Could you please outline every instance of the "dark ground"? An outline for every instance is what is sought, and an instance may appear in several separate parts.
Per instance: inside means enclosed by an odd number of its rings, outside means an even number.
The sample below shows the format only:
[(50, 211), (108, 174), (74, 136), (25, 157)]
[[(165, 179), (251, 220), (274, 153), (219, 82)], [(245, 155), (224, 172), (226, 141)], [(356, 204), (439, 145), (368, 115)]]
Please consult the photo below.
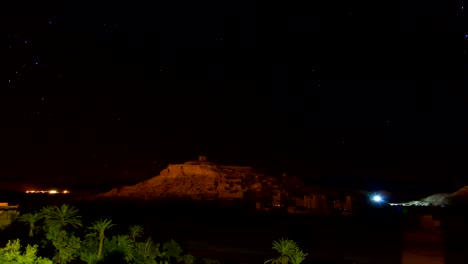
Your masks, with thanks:
[[(142, 201), (114, 200), (73, 200), (73, 196), (29, 195), (19, 199), (22, 213), (38, 210), (45, 205), (58, 205), (65, 202), (75, 205), (80, 211), (85, 226), (100, 218), (112, 219), (116, 225), (109, 230), (108, 236), (126, 233), (128, 226), (135, 224), (142, 225), (145, 230), (145, 238), (151, 236), (157, 243), (173, 239), (180, 243), (187, 253), (192, 253), (201, 264), (204, 258), (219, 260), (221, 264), (260, 263), (276, 256), (272, 248), (272, 241), (281, 238), (287, 238), (295, 240), (305, 252), (309, 253), (305, 263), (398, 263), (406, 264), (428, 263), (445, 263), (452, 264), (465, 263), (467, 223), (464, 210), (442, 208), (412, 207), (402, 210), (393, 207), (367, 208), (358, 216), (343, 218), (314, 216), (310, 215), (288, 215), (277, 212), (266, 214), (260, 214), (239, 204), (221, 207), (214, 202), (203, 204), (185, 201), (151, 203)], [(0, 245), (4, 245), (8, 239), (27, 236), (27, 229), (20, 223), (15, 223), (0, 234)], [(438, 231), (422, 229), (418, 222), (419, 216), (429, 214), (442, 222), (442, 228)]]
[[(79, 208), (85, 226), (100, 218), (111, 218), (116, 225), (109, 230), (108, 236), (125, 233), (129, 225), (138, 224), (145, 228), (145, 236), (151, 236), (157, 243), (173, 239), (179, 242), (186, 251), (196, 256), (200, 262), (204, 258), (215, 259), (227, 264), (250, 263), (261, 263), (276, 256), (271, 248), (273, 240), (287, 238), (295, 240), (305, 252), (310, 253), (305, 263), (351, 263), (359, 259), (373, 263), (401, 263), (402, 236), (401, 215), (391, 208), (376, 208), (368, 210), (358, 217), (350, 218), (337, 218), (300, 215), (288, 215), (280, 213), (259, 214), (251, 210), (247, 210), (239, 204), (232, 204), (231, 207), (220, 208), (213, 204), (198, 204), (182, 201), (167, 203), (148, 203), (119, 200), (111, 201), (85, 201), (67, 201)], [(44, 195), (31, 199), (23, 200), (21, 212), (35, 211), (46, 204), (60, 204), (67, 197)], [(20, 232), (28, 232), (22, 225), (12, 227), (23, 229)], [(1, 237), (10, 237), (10, 233)]]

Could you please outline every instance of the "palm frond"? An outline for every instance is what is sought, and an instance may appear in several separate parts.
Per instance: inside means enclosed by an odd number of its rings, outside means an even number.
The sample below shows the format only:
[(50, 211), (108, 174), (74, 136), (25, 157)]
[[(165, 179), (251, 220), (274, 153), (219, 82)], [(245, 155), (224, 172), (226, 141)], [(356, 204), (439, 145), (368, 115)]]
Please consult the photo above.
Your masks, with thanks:
[(18, 221), (22, 222), (26, 222), (30, 224), (33, 224), (40, 220), (43, 216), (39, 213), (28, 213), (24, 214), (19, 217), (18, 216)]
[(105, 219), (101, 219), (93, 223), (91, 227), (87, 227), (90, 229), (96, 231), (99, 235), (99, 237), (103, 236), (105, 230), (109, 229), (111, 227), (115, 225), (113, 223), (112, 225), (112, 220)]
[(273, 242), (273, 249), (275, 250), (282, 255), (287, 255), (288, 253), (293, 251), (298, 247), (295, 241), (281, 238), (280, 240), (276, 241)]
[(276, 250), (280, 255), (280, 256), (274, 259), (267, 260), (264, 264), (266, 264), (270, 262), (273, 264), (286, 264), (290, 261), (290, 257), (289, 256), (299, 249), (295, 241), (281, 238), (282, 239), (276, 240), (278, 241), (273, 241), (273, 245), (272, 249)]
[(47, 212), (48, 216), (46, 216), (45, 223), (51, 227), (61, 229), (70, 226), (75, 227), (82, 226), (80, 218), (81, 216), (78, 215), (78, 210), (71, 206), (65, 204), (60, 207), (54, 207), (53, 210), (47, 209), (46, 214)]
[(134, 226), (130, 226), (129, 229), (130, 238), (135, 242), (136, 238), (137, 238), (143, 235), (143, 227), (139, 225), (132, 225)]
[(303, 252), (303, 251), (298, 248), (295, 248), (297, 249), (288, 254), (289, 262), (290, 260), (291, 264), (299, 264), (303, 261), (308, 254)]

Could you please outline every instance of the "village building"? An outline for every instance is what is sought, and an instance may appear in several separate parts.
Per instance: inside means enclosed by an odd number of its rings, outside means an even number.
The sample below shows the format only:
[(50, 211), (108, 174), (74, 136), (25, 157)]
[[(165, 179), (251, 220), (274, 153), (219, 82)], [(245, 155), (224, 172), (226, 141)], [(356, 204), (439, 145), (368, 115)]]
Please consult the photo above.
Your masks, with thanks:
[(0, 229), (3, 229), (8, 226), (19, 216), (18, 205), (13, 206), (8, 204), (7, 202), (1, 202), (0, 205)]

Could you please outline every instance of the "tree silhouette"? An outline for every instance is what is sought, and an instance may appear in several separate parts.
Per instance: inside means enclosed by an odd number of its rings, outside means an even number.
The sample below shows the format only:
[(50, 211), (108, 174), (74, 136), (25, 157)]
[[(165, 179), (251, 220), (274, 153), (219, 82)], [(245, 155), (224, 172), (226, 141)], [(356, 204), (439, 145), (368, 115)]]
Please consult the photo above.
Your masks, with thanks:
[(82, 226), (78, 210), (71, 206), (65, 204), (60, 207), (54, 206), (48, 206), (41, 209), (41, 214), (44, 218), (44, 229), (46, 233), (46, 244), (47, 241), (52, 243), (56, 250), (53, 260), (60, 264), (68, 263), (74, 259), (81, 245), (81, 241), (80, 238), (76, 237), (72, 234), (68, 234), (66, 230), (67, 227), (75, 227)]
[(114, 257), (118, 255), (122, 256), (125, 261), (130, 262), (133, 258), (133, 253), (134, 245), (130, 238), (126, 235), (116, 235), (118, 236), (114, 236), (110, 239), (105, 239), (104, 244), (103, 255), (105, 255), (105, 259), (108, 260), (108, 255), (113, 256), (115, 256)]
[(56, 249), (56, 252), (53, 258), (54, 262), (61, 264), (65, 264), (71, 261), (76, 257), (77, 253), (81, 246), (81, 242), (80, 238), (72, 235), (67, 234), (66, 230), (59, 230), (55, 227), (52, 227), (47, 234), (48, 238)]
[[(299, 250), (298, 246), (297, 245), (293, 240), (285, 239), (281, 238), (280, 240), (276, 241), (273, 242), (273, 246), (272, 248), (277, 251), (280, 255), (278, 258), (267, 260), (264, 264), (271, 262), (273, 263), (271, 264), (286, 264), (290, 261), (291, 255), (296, 254), (295, 257), (299, 257), (297, 250)], [(299, 263), (294, 263), (297, 264)]]
[(23, 215), (18, 218), (18, 221), (23, 222), (25, 222), (29, 224), (29, 237), (33, 237), (34, 233), (35, 226), (36, 222), (37, 222), (43, 217), (42, 214), (38, 213), (28, 213)]
[(156, 257), (160, 257), (161, 254), (159, 250), (159, 244), (154, 244), (154, 243), (151, 238), (149, 238), (144, 242), (142, 242), (136, 243), (136, 246), (134, 250), (134, 260), (136, 264), (156, 264)]
[(142, 227), (139, 225), (134, 225), (129, 227), (129, 236), (133, 243), (136, 243), (136, 238), (141, 237), (143, 234), (143, 227)]
[(176, 262), (177, 263), (182, 261), (186, 264), (192, 264), (195, 262), (195, 258), (191, 255), (190, 254), (182, 255), (183, 251), (183, 250), (177, 242), (172, 239), (169, 241), (164, 243), (163, 246), (163, 252), (161, 253), (161, 257), (167, 260), (168, 263), (171, 263), (171, 260), (175, 260)]
[(102, 256), (102, 253), (103, 245), (105, 237), (105, 230), (109, 229), (112, 225), (113, 227), (112, 220), (102, 219), (92, 223), (94, 224), (90, 227), (87, 227), (90, 229), (96, 231), (99, 241), (99, 246), (97, 256), (99, 260)]
[(0, 248), (0, 263), (5, 264), (52, 264), (52, 261), (46, 258), (38, 257), (36, 256), (37, 250), (38, 245), (30, 246), (28, 244), (23, 254), (21, 251), (20, 239), (12, 240), (14, 241), (9, 240), (5, 248)]
[(89, 264), (94, 264), (98, 262), (97, 253), (99, 243), (97, 239), (97, 235), (94, 233), (90, 234), (87, 234), (84, 239), (82, 243), (81, 250), (79, 254), (81, 260)]
[(303, 251), (298, 248), (297, 248), (288, 254), (289, 260), (291, 263), (292, 264), (300, 264), (305, 258), (308, 254), (303, 252)]
[(78, 215), (78, 210), (71, 206), (65, 204), (60, 207), (55, 207), (51, 208), (49, 207), (43, 208), (42, 212), (45, 219), (45, 223), (48, 228), (53, 228), (59, 230), (61, 230), (69, 226), (75, 227), (82, 226), (80, 218), (82, 217)]

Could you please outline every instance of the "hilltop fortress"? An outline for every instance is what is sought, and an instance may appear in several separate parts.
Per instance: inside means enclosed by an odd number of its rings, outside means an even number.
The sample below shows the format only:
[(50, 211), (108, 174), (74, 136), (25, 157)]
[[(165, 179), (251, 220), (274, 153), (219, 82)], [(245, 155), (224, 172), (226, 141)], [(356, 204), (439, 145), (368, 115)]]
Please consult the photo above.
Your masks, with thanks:
[(255, 172), (252, 167), (232, 166), (223, 166), (208, 162), (204, 156), (201, 156), (199, 161), (193, 161), (182, 164), (170, 165), (157, 176), (132, 186), (126, 186), (114, 189), (98, 196), (105, 197), (125, 197), (150, 199), (161, 198), (178, 197), (198, 199), (229, 199), (244, 198), (244, 192), (248, 190), (254, 191), (262, 189), (261, 178), (265, 175)]
[(259, 210), (268, 210), (272, 208), (282, 208), (290, 212), (311, 213), (309, 212), (328, 213), (336, 210), (347, 213), (351, 211), (351, 202), (358, 196), (350, 192), (339, 192), (317, 186), (305, 186), (301, 180), (284, 174), (275, 177), (261, 172), (251, 167), (243, 166), (226, 166), (208, 162), (205, 157), (201, 156), (198, 161), (192, 161), (182, 164), (170, 165), (157, 176), (132, 186), (123, 186), (97, 196), (98, 197), (108, 197), (152, 200), (178, 198), (187, 198), (195, 200), (239, 200), (250, 201)]

